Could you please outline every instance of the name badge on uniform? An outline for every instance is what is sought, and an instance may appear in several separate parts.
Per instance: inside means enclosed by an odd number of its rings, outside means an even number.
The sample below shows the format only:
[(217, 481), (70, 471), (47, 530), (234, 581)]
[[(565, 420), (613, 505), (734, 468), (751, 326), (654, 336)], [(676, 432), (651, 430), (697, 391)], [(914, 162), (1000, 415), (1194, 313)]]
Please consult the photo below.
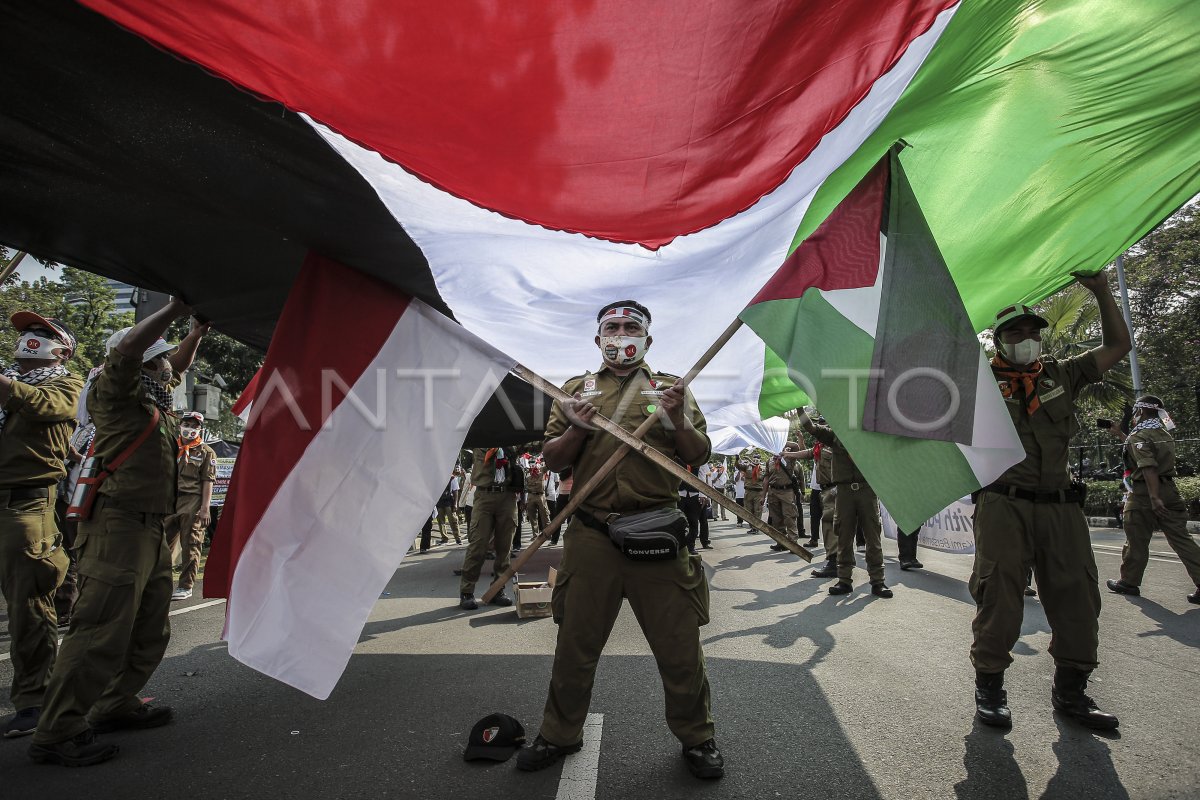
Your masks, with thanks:
[(651, 389), (649, 390), (643, 390), (639, 393), (643, 396), (650, 396), (659, 397), (663, 395), (663, 390), (657, 390)]
[(1040, 396), (1041, 402), (1046, 402), (1056, 398), (1064, 394), (1065, 392), (1065, 387), (1060, 386)]
[(585, 391), (580, 393), (581, 398), (587, 398), (599, 396), (603, 394), (603, 391), (597, 390), (590, 391)]

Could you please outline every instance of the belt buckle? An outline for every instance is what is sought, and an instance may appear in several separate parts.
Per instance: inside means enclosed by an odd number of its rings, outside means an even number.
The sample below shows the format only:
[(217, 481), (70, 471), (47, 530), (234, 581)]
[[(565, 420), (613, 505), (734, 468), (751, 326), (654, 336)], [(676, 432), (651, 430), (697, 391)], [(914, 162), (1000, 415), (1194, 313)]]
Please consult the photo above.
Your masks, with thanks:
[(853, 482), (849, 484), (851, 490), (856, 491), (860, 490), (861, 486), (860, 482)]

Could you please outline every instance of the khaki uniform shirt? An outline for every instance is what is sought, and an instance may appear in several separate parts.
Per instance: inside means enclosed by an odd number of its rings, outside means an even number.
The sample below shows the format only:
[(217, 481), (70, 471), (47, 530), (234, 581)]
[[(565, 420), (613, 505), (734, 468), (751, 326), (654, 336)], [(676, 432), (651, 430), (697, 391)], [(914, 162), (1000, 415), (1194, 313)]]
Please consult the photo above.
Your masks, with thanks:
[(865, 479), (843, 444), (830, 427), (821, 425), (815, 425), (812, 435), (823, 444), (821, 457), (824, 462), (827, 452), (829, 461), (828, 474), (829, 481), (821, 480), (822, 485), (849, 483), (867, 483)]
[(1084, 386), (1101, 380), (1102, 374), (1093, 354), (1086, 354), (1060, 361), (1048, 357), (1043, 359), (1043, 370), (1038, 379), (1039, 408), (1031, 415), (1026, 410), (1026, 398), (1023, 390), (1018, 391), (1005, 401), (1026, 453), (1025, 459), (1010, 468), (996, 480), (1001, 483), (1031, 489), (1062, 489), (1070, 487), (1071, 479), (1068, 470), (1069, 442), (1080, 427), (1074, 413), (1076, 396)]
[[(485, 463), (486, 454), (490, 448), (476, 448), (472, 450), (474, 458), (471, 475), (471, 483), (477, 489), (492, 487), (495, 483), (495, 468), (494, 459)], [(515, 464), (515, 454), (512, 448), (503, 448), (509, 461), (506, 471), (506, 486), (509, 481)]]
[[(562, 388), (569, 394), (579, 393), (596, 407), (598, 412), (632, 433), (661, 405), (662, 392), (680, 379), (676, 376), (654, 372), (644, 364), (624, 377), (615, 376), (607, 367), (568, 380)], [(600, 482), (583, 503), (583, 508), (593, 514), (624, 513), (674, 506), (678, 500), (679, 479), (640, 455), (630, 454)], [(573, 467), (573, 477), (582, 487), (622, 445), (617, 438), (604, 431), (589, 431)], [(663, 419), (658, 419), (643, 440), (669, 457), (676, 457), (674, 432), (667, 429)], [(546, 441), (563, 435), (570, 425), (559, 403), (555, 401), (545, 433)], [(686, 395), (685, 413), (695, 429), (707, 438), (705, 419), (689, 389)], [(708, 461), (712, 443), (691, 465), (698, 466)]]
[(10, 397), (4, 405), (7, 418), (0, 436), (0, 487), (49, 487), (65, 476), (70, 438), (75, 425), (75, 412), (83, 382), (75, 375), (64, 375), (35, 386), (14, 381)]
[(202, 443), (188, 450), (188, 455), (186, 459), (177, 459), (177, 491), (181, 494), (193, 494), (198, 495), (202, 493), (204, 483), (214, 483), (216, 478), (215, 453), (209, 446)]
[(792, 477), (796, 480), (797, 485), (802, 491), (804, 486), (804, 474), (803, 469), (798, 460), (792, 460), (790, 466), (775, 457), (768, 460), (763, 481), (763, 488), (771, 491), (792, 493)]
[[(154, 404), (145, 394), (141, 379), (142, 360), (137, 356), (127, 356), (114, 349), (109, 355), (103, 371), (97, 376), (88, 396), (88, 408), (97, 429), (93, 450), (105, 466), (127, 449), (150, 423)], [(160, 410), (157, 428), (99, 488), (99, 492), (123, 509), (145, 513), (171, 514), (175, 510), (178, 420), (174, 415)]]
[(1163, 428), (1136, 430), (1127, 437), (1123, 455), (1125, 465), (1131, 472), (1130, 477), (1134, 494), (1148, 496), (1149, 490), (1143, 472), (1145, 467), (1155, 468), (1160, 478), (1173, 478), (1175, 474), (1175, 443), (1173, 437)]
[(526, 470), (525, 477), (525, 488), (527, 493), (532, 494), (545, 494), (545, 474), (539, 470), (535, 477), (532, 470)]

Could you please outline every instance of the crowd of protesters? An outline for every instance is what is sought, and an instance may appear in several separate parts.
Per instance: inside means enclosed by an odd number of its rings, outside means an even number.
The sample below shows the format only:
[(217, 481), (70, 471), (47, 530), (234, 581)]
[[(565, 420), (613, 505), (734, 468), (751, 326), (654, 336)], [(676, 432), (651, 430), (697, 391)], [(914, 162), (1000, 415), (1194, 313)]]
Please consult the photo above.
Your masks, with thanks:
[[(156, 728), (173, 720), (170, 706), (145, 702), (137, 695), (160, 664), (170, 636), (169, 605), (190, 596), (197, 577), (215, 477), (215, 453), (202, 440), (203, 415), (175, 412), (173, 395), (209, 327), (193, 318), (190, 331), (177, 346), (162, 339), (171, 323), (192, 313), (182, 302), (173, 299), (166, 307), (108, 338), (104, 363), (82, 378), (70, 372), (77, 342), (65, 322), (22, 310), (10, 318), (17, 335), (15, 361), (0, 377), (0, 576), (8, 614), (14, 677), (10, 696), (17, 713), (3, 723), (4, 738), (33, 735), (29, 755), (38, 762), (80, 767), (110, 759), (119, 749), (96, 735), (121, 729)], [(172, 572), (172, 550), (182, 549), (182, 567), (177, 586)], [(67, 631), (59, 645), (59, 628)]]

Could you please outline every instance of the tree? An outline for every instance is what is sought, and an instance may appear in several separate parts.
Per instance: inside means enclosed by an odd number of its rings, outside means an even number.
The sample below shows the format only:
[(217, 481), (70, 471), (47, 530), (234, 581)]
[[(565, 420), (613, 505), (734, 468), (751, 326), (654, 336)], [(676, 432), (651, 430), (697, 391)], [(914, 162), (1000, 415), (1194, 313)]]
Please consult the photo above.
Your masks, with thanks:
[(1193, 204), (1182, 209), (1149, 234), (1129, 251), (1125, 263), (1130, 292), (1131, 312), (1138, 349), (1144, 391), (1161, 397), (1179, 426), (1179, 433), (1193, 437), (1200, 435), (1200, 284), (1200, 206)]

